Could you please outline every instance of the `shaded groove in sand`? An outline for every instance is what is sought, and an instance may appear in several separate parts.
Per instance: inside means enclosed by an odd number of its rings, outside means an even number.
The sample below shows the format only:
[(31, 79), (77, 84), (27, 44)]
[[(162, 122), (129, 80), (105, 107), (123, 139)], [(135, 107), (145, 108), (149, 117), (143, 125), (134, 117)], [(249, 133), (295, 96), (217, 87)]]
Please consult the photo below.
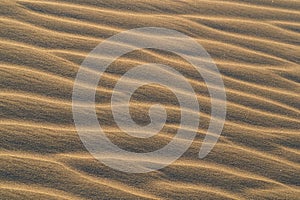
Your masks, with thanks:
[(35, 160), (45, 162), (50, 162), (56, 165), (63, 167), (63, 168), (71, 173), (75, 174), (80, 177), (92, 182), (107, 186), (112, 188), (118, 190), (122, 191), (126, 193), (130, 193), (134, 195), (151, 199), (159, 199), (153, 195), (147, 193), (122, 184), (117, 182), (104, 179), (96, 178), (93, 177), (83, 173), (84, 172), (79, 172), (60, 162), (54, 160), (48, 157), (37, 155), (20, 154), (20, 153), (15, 154), (5, 153), (0, 153), (0, 156), (16, 157), (26, 159)]
[[(288, 91), (277, 88), (266, 87), (266, 86), (250, 83), (242, 80), (237, 80), (231, 77), (226, 77), (228, 76), (223, 75), (224, 78), (229, 80), (232, 81), (237, 82), (239, 84), (245, 84), (247, 86), (253, 87), (259, 89), (259, 90), (263, 90), (268, 91), (268, 92), (273, 91), (277, 93), (281, 93), (285, 95), (300, 96), (296, 93), (291, 93)], [(170, 62), (175, 64), (177, 63), (167, 58), (161, 58), (161, 56), (158, 56), (160, 58), (164, 60), (170, 61)], [(157, 56), (157, 55), (154, 54), (154, 56)], [(66, 61), (69, 62), (71, 61)], [(72, 64), (74, 64), (73, 62)]]
[[(97, 179), (81, 171), (77, 171), (70, 167), (65, 165), (63, 162), (59, 161), (60, 159), (69, 158), (80, 159), (82, 160), (89, 159), (87, 160), (94, 159), (91, 155), (87, 154), (56, 154), (53, 159), (53, 156), (43, 156), (36, 154), (26, 154), (18, 152), (1, 152), (0, 156), (8, 156), (34, 160), (46, 162), (50, 162), (64, 167), (68, 171), (79, 175), (93, 182), (95, 181), (101, 184), (107, 184), (107, 186), (113, 187), (120, 186), (119, 183), (106, 181), (101, 182), (101, 179), (97, 180)], [(294, 190), (294, 188), (284, 184), (260, 175), (252, 174), (254, 173), (232, 168), (218, 164), (206, 162), (185, 160), (185, 161), (180, 160), (173, 163), (172, 166), (190, 167), (210, 169), (217, 171), (222, 171), (220, 172), (231, 174), (235, 176), (269, 182)], [(120, 190), (124, 190), (129, 189), (121, 186)], [(153, 160), (154, 164), (156, 162), (161, 163), (158, 159), (157, 161)], [(121, 157), (118, 159), (127, 159)], [(108, 159), (111, 156), (107, 155)], [(137, 194), (139, 194), (137, 190)]]
[(171, 183), (163, 181), (160, 182), (156, 182), (153, 184), (157, 187), (165, 187), (167, 191), (168, 190), (172, 188), (175, 191), (179, 189), (180, 190), (187, 190), (187, 191), (191, 190), (195, 190), (200, 192), (211, 193), (217, 196), (214, 197), (219, 197), (221, 196), (227, 198), (239, 200), (247, 200), (241, 196), (238, 195), (218, 188), (216, 187), (209, 187), (204, 185), (194, 184), (189, 184), (181, 182), (173, 182)]
[(83, 198), (81, 198), (68, 194), (68, 193), (53, 189), (54, 188), (45, 188), (43, 187), (25, 184), (11, 183), (1, 183), (0, 185), (0, 189), (12, 190), (16, 190), (18, 191), (34, 193), (41, 194), (45, 195), (50, 196), (56, 197), (60, 199), (77, 200), (83, 200)]
[[(286, 117), (288, 116), (277, 114), (273, 114), (273, 113), (260, 110), (251, 108), (242, 105), (234, 104), (236, 103), (227, 102), (228, 107), (232, 106), (233, 107), (244, 110), (248, 110), (253, 113), (257, 113), (257, 114), (275, 118), (288, 120), (291, 121), (300, 123), (300, 120), (296, 118)], [(15, 95), (8, 93), (2, 93), (2, 95), (16, 97), (20, 97), (24, 99), (41, 100), (44, 102), (48, 103), (53, 104), (60, 107), (63, 105), (66, 105), (71, 106), (72, 104), (69, 100), (69, 102), (58, 100), (50, 101), (52, 100), (47, 99), (43, 99), (35, 97), (23, 95), (19, 94)], [(109, 108), (111, 107), (110, 103), (106, 104), (96, 105), (97, 108)], [(141, 106), (143, 107), (147, 105), (151, 105), (146, 102), (142, 103), (140, 102), (135, 106)], [(175, 110), (179, 110), (179, 107), (175, 106), (169, 106), (169, 105), (165, 107), (167, 108), (171, 108)], [(193, 111), (191, 110), (187, 110), (184, 108), (180, 108), (182, 110), (188, 111), (190, 112), (198, 115), (198, 112)], [(198, 99), (204, 99), (209, 100), (209, 97), (206, 97), (197, 95)], [(201, 115), (205, 115), (205, 117), (209, 118), (209, 115), (206, 114), (201, 112)], [(90, 104), (86, 104), (82, 103), (84, 104), (80, 104), (80, 106), (90, 106)], [(187, 93), (183, 95), (191, 95)], [(126, 105), (124, 104), (120, 104), (120, 106)], [(16, 101), (16, 99), (13, 100)]]
[[(110, 31), (114, 31), (115, 33), (120, 32), (126, 30), (116, 27), (114, 27), (106, 25), (93, 23), (92, 22), (75, 20), (71, 18), (65, 18), (59, 17), (55, 15), (46, 15), (33, 10), (28, 10), (27, 12), (38, 17), (41, 17), (49, 19), (54, 20), (60, 21), (64, 23), (69, 23), (77, 25), (85, 26), (89, 26), (94, 28), (98, 28)], [(211, 30), (213, 30), (229, 36), (236, 36), (242, 38), (256, 41), (261, 42), (266, 42), (266, 43), (283, 45), (287, 47), (296, 47), (298, 46), (292, 43), (286, 43), (282, 42), (279, 40), (272, 40), (272, 38), (266, 38), (268, 37), (262, 38), (254, 37), (236, 33), (237, 34), (230, 33), (222, 30), (212, 29), (211, 27), (207, 27)], [(211, 17), (206, 17), (198, 16), (202, 19), (207, 19), (211, 20), (212, 19), (220, 21), (221, 20), (225, 20), (227, 19), (223, 19)], [(235, 21), (234, 20), (236, 19), (232, 18), (230, 19), (229, 20)], [(248, 20), (238, 20), (244, 22)], [(253, 19), (249, 22), (253, 23)], [(276, 28), (280, 28), (281, 27), (275, 26)], [(27, 23), (23, 20), (21, 22)], [(292, 34), (296, 34), (293, 31)], [(54, 32), (55, 30), (50, 29)], [(38, 27), (42, 28), (43, 27), (37, 26)], [(185, 17), (185, 15), (182, 16)], [(284, 29), (283, 29), (283, 30), (287, 31)]]
[[(229, 44), (222, 41), (217, 41), (209, 39), (205, 39), (201, 38), (202, 39), (196, 39), (197, 41), (210, 43), (217, 45), (221, 45), (229, 47), (238, 51), (238, 50), (243, 51), (246, 53), (250, 53), (254, 55), (260, 56), (275, 60), (292, 64), (294, 64), (295, 63), (282, 57), (279, 57), (275, 55), (269, 54), (266, 52), (259, 50), (254, 51), (248, 47), (244, 46), (241, 46), (241, 44)], [(18, 21), (18, 20), (9, 19), (1, 18), (0, 21), (10, 21), (11, 24), (12, 20), (14, 23), (18, 23), (23, 26), (28, 27), (39, 30), (43, 32), (49, 32), (50, 36), (52, 34), (57, 34), (63, 36), (67, 38), (73, 38), (85, 40), (92, 41), (96, 44), (97, 44), (103, 40), (103, 38), (97, 38), (90, 36), (89, 37), (76, 34), (72, 34), (44, 28), (45, 27), (41, 27), (27, 23)], [(202, 25), (195, 23), (194, 23), (196, 27), (204, 27), (209, 30), (213, 32), (216, 32), (222, 35), (234, 37), (238, 37), (240, 40), (242, 37), (245, 41), (245, 36), (240, 36), (240, 37), (236, 34), (229, 33), (225, 33), (221, 31)], [(249, 40), (251, 39), (250, 37)]]
[[(62, 6), (77, 8), (84, 9), (93, 10), (97, 11), (114, 13), (118, 14), (121, 12), (113, 10), (109, 9), (106, 8), (106, 9), (99, 7), (94, 7), (83, 5), (71, 3), (65, 3), (49, 2), (41, 1), (35, 0), (37, 1), (27, 0), (18, 0), (18, 2), (29, 2), (31, 3), (51, 5)], [(220, 5), (224, 5), (236, 6), (236, 5), (249, 8), (253, 8), (266, 10), (273, 11), (284, 12), (289, 13), (296, 14), (300, 15), (298, 14), (300, 13), (295, 10), (292, 11), (288, 9), (282, 9), (271, 7), (264, 6), (264, 7), (253, 5), (238, 3), (234, 2), (234, 3), (222, 1), (214, 1), (215, 3), (219, 3)], [(134, 12), (122, 11), (122, 12), (124, 15), (128, 15), (129, 14), (138, 16), (148, 14), (146, 13), (138, 13)], [(201, 0), (201, 2), (208, 2), (210, 1)]]
[[(223, 165), (204, 161), (200, 160), (199, 161), (195, 160), (177, 160), (176, 162), (172, 163), (172, 166), (176, 167), (176, 166), (189, 168), (190, 167), (197, 168), (201, 169), (202, 168), (209, 170), (210, 169), (213, 171), (221, 171), (222, 173), (229, 174), (233, 175), (237, 177), (241, 177), (247, 179), (251, 179), (268, 182), (271, 183), (290, 189), (295, 190), (294, 188), (288, 185), (284, 184), (272, 179), (265, 177), (261, 175), (258, 175), (252, 172), (241, 170), (237, 168), (230, 167)], [(56, 155), (58, 160), (65, 158), (77, 159), (84, 160), (89, 160), (94, 159), (90, 154), (86, 154), (82, 153), (83, 154), (79, 154), (73, 153), (75, 154), (58, 154)]]

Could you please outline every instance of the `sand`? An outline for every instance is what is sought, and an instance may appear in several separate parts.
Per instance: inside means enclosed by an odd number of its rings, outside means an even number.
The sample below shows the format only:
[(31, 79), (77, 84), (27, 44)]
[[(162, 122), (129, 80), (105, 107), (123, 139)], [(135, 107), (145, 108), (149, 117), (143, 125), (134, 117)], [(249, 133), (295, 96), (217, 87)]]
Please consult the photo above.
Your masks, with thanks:
[[(70, 0), (0, 0), (0, 138), (0, 200), (37, 199), (240, 199), (300, 199), (300, 69), (300, 2), (295, 0), (249, 0), (149, 1), (135, 0), (129, 1)], [(98, 119), (110, 139), (120, 147), (129, 151), (148, 152), (162, 147), (170, 142), (178, 129), (180, 121), (180, 108), (173, 93), (169, 89), (155, 85), (145, 86), (137, 90), (133, 97), (130, 110), (133, 118), (138, 124), (144, 125), (150, 122), (146, 112), (155, 101), (165, 104), (168, 115), (167, 123), (158, 135), (148, 139), (132, 138), (120, 130), (114, 122), (111, 111), (110, 100), (114, 86), (119, 78), (129, 69), (139, 64), (154, 62), (165, 64), (173, 67), (186, 77), (196, 92), (199, 101), (200, 111), (193, 114), (200, 115), (201, 122), (194, 142), (185, 154), (178, 160), (166, 168), (145, 174), (131, 174), (113, 170), (91, 156), (82, 143), (75, 129), (72, 112), (72, 91), (76, 74), (82, 62), (91, 50), (102, 41), (122, 31), (134, 28), (149, 26), (162, 27), (177, 30), (193, 38), (206, 49), (216, 64), (221, 74), (225, 85), (227, 98), (227, 117), (222, 134), (213, 150), (203, 159), (198, 159), (198, 153), (207, 130), (210, 118), (210, 98), (204, 81), (188, 62), (179, 57), (169, 53), (155, 50), (145, 50), (135, 51), (123, 56), (113, 63), (99, 83), (96, 95), (96, 107)]]

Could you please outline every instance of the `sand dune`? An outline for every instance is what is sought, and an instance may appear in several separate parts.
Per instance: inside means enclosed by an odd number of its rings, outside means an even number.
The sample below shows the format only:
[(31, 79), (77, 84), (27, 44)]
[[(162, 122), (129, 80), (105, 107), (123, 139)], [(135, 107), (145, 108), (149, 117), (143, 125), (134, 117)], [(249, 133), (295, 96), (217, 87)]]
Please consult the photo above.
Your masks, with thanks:
[[(300, 92), (300, 2), (295, 0), (249, 0), (149, 1), (135, 0), (131, 1), (71, 0), (1, 0), (0, 5), (0, 129), (1, 136), (0, 148), (0, 199), (167, 199), (298, 199), (300, 195)], [(124, 73), (137, 65), (153, 62), (171, 66), (184, 75), (197, 94), (200, 111), (188, 110), (191, 116), (200, 117), (201, 121), (195, 140), (186, 153), (178, 160), (171, 165), (158, 171), (142, 174), (128, 174), (111, 169), (92, 157), (84, 147), (76, 131), (72, 114), (72, 95), (74, 80), (82, 62), (91, 50), (102, 41), (122, 31), (145, 26), (163, 27), (176, 30), (192, 37), (208, 51), (220, 71), (226, 88), (227, 104), (227, 113), (225, 125), (220, 139), (209, 155), (202, 160), (198, 159), (198, 153), (208, 128), (211, 111), (210, 95), (203, 79), (190, 64), (178, 56), (165, 52), (148, 49), (131, 52), (121, 57), (112, 64), (102, 78), (96, 92), (96, 110), (99, 122), (102, 124), (107, 135), (113, 142), (124, 149), (139, 152), (148, 152), (162, 147), (170, 142), (180, 126), (180, 107), (174, 94), (167, 88), (156, 85), (144, 86), (138, 89), (132, 97), (130, 112), (136, 122), (144, 125), (150, 122), (147, 112), (153, 102), (159, 102), (164, 104), (168, 114), (167, 123), (158, 135), (148, 139), (133, 138), (122, 132), (113, 119), (110, 102), (114, 86)], [(187, 97), (192, 93), (173, 88)], [(135, 79), (130, 79), (127, 84), (139, 82)], [(150, 162), (161, 162), (161, 157)], [(88, 90), (92, 89), (90, 85), (83, 85)], [(187, 131), (191, 127), (181, 127)]]

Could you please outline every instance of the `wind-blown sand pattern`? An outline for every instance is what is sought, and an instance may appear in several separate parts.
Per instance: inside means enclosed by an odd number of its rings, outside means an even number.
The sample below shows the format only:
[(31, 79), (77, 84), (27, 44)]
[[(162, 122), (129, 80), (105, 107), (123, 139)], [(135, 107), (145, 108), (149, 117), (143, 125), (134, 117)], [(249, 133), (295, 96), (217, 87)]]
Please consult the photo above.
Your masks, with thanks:
[[(300, 20), (300, 1), (292, 0), (253, 0), (147, 1), (135, 0), (131, 1), (69, 0), (0, 0), (0, 7), (0, 87), (0, 152), (0, 199), (79, 199), (260, 199), (299, 199), (300, 195)], [(110, 98), (115, 83), (127, 70), (139, 64), (153, 62), (165, 64), (173, 67), (187, 78), (197, 93), (201, 112), (191, 111), (191, 114), (200, 115), (201, 121), (198, 134), (189, 150), (177, 161), (164, 169), (146, 174), (131, 174), (115, 171), (93, 158), (83, 146), (75, 129), (72, 116), (72, 92), (74, 80), (81, 63), (90, 51), (103, 40), (124, 30), (147, 26), (163, 27), (176, 30), (194, 38), (207, 50), (220, 70), (226, 87), (227, 103), (227, 115), (224, 129), (217, 144), (207, 157), (198, 160), (198, 153), (210, 121), (210, 99), (205, 84), (190, 64), (181, 58), (170, 53), (154, 50), (135, 51), (122, 57), (112, 64), (99, 85), (96, 96), (99, 121), (105, 128), (106, 133), (115, 144), (130, 151), (147, 152), (161, 148), (171, 140), (179, 126), (180, 119), (179, 106), (173, 93), (166, 88), (156, 85), (145, 86), (139, 89), (132, 98), (131, 110), (133, 119), (140, 124), (150, 123), (146, 112), (153, 102), (164, 102), (168, 113), (167, 123), (158, 136), (147, 139), (135, 139), (121, 132), (113, 121), (110, 106)]]

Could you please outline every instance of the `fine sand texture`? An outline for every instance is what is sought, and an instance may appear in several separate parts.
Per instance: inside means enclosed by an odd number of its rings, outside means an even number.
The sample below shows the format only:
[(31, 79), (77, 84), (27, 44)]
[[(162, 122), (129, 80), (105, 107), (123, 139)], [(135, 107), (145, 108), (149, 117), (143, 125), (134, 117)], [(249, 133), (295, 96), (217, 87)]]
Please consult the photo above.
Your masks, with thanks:
[[(298, 200), (300, 195), (300, 1), (296, 0), (173, 0), (156, 0), (150, 1), (140, 0), (0, 0), (0, 200), (50, 199), (90, 200), (109, 199), (240, 199)], [(203, 79), (187, 61), (173, 53), (151, 49), (137, 50), (124, 55), (111, 64), (99, 83), (96, 94), (96, 109), (99, 122), (106, 134), (113, 143), (126, 150), (137, 152), (150, 152), (161, 148), (170, 142), (180, 126), (180, 107), (173, 92), (168, 88), (154, 84), (140, 87), (131, 98), (130, 111), (133, 119), (137, 124), (146, 125), (150, 123), (148, 112), (150, 106), (158, 102), (164, 105), (168, 114), (166, 123), (160, 133), (148, 139), (134, 138), (121, 131), (115, 122), (111, 110), (110, 100), (115, 85), (125, 72), (137, 65), (149, 63), (160, 63), (173, 67), (187, 79), (195, 91), (199, 102), (200, 111), (191, 111), (191, 115), (200, 116), (200, 123), (196, 138), (188, 150), (175, 162), (163, 169), (145, 174), (133, 174), (117, 171), (105, 165), (91, 156), (82, 143), (74, 125), (72, 111), (72, 94), (74, 81), (81, 64), (90, 51), (102, 41), (120, 32), (139, 27), (162, 27), (179, 31), (193, 38), (207, 50), (221, 73), (226, 88), (227, 104), (227, 114), (224, 128), (218, 142), (210, 153), (203, 159), (198, 159), (198, 154), (209, 125), (211, 109), (210, 95)], [(161, 162), (159, 158), (152, 162)]]

